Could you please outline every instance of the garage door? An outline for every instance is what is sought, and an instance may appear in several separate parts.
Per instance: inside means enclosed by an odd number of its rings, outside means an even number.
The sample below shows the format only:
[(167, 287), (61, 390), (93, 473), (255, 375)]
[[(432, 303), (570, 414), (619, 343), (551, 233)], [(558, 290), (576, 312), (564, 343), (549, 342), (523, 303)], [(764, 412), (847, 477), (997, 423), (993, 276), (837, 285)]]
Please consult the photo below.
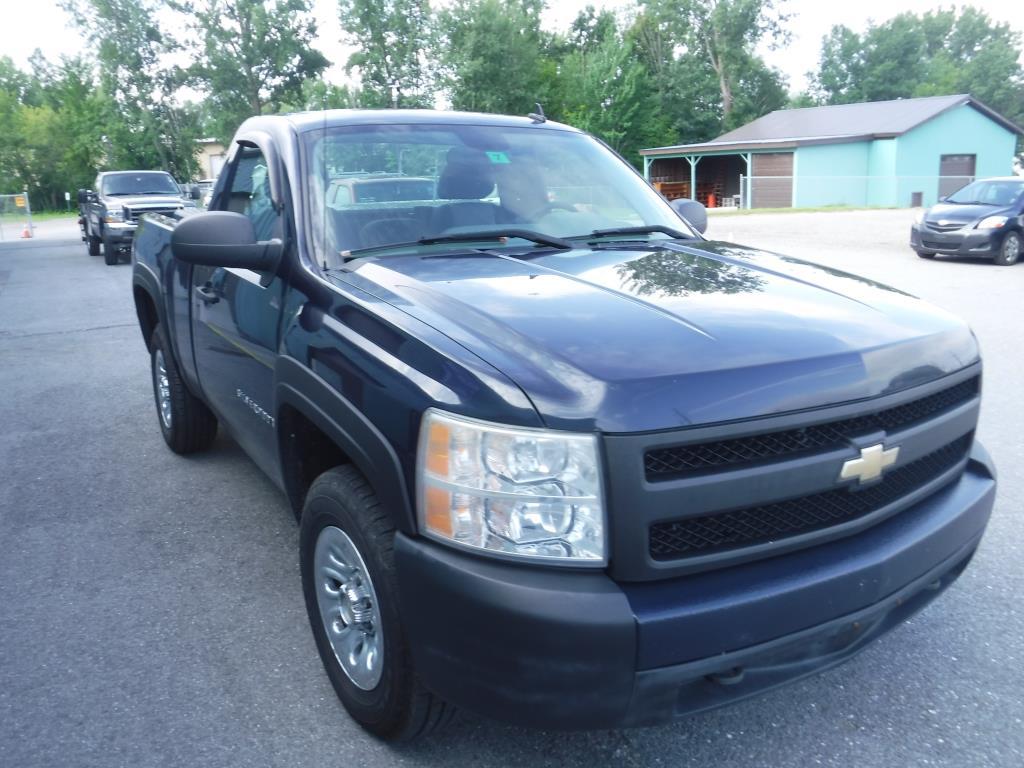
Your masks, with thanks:
[(971, 154), (960, 154), (956, 155), (944, 155), (940, 157), (939, 185), (938, 194), (940, 198), (947, 196), (974, 180), (976, 155)]
[(752, 159), (753, 166), (752, 173), (751, 206), (755, 208), (772, 207), (790, 207), (792, 203), (793, 173), (793, 152), (779, 153), (753, 154)]

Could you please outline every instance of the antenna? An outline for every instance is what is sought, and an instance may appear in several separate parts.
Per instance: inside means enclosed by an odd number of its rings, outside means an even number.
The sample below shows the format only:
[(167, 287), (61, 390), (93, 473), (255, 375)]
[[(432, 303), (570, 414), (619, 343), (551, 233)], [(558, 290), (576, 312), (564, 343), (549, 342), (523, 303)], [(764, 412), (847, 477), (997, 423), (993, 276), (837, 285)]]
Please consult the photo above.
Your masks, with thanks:
[(536, 112), (531, 112), (526, 116), (535, 123), (545, 123), (547, 120), (542, 106), (540, 102), (535, 103)]

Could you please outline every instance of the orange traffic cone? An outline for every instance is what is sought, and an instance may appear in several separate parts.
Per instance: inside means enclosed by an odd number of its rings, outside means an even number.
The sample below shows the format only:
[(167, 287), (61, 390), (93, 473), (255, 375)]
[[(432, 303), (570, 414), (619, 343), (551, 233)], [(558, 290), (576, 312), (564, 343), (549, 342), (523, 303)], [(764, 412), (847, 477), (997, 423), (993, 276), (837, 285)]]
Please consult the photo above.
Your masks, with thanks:
[(32, 238), (32, 233), (30, 228), (27, 222), (23, 229), (21, 234), (21, 238), (25, 239)]

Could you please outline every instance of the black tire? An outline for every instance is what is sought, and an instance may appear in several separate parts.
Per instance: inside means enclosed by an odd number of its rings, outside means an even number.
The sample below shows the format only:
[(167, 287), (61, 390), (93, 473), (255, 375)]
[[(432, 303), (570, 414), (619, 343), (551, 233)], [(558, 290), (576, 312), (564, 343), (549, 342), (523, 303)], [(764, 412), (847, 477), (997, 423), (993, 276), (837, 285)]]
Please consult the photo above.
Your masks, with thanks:
[(1024, 242), (1019, 232), (1012, 230), (1007, 232), (1001, 241), (998, 255), (994, 258), (994, 263), (1001, 266), (1010, 266), (1014, 264), (1019, 260)]
[(119, 260), (119, 250), (116, 245), (112, 245), (110, 241), (107, 237), (103, 237), (103, 252), (105, 264), (109, 266), (116, 265)]
[(89, 256), (98, 256), (100, 252), (101, 239), (91, 234), (91, 232), (87, 232), (87, 238), (86, 236), (88, 252)]
[(917, 255), (921, 258), (928, 259), (932, 259), (936, 256), (935, 252), (925, 251), (916, 251)]
[[(181, 378), (162, 332), (162, 326), (156, 325), (151, 338), (151, 372), (158, 423), (166, 443), (171, 450), (179, 454), (189, 454), (205, 450), (212, 444), (217, 432), (217, 419), (206, 405), (189, 391)], [(161, 406), (161, 399), (158, 364), (162, 359), (171, 414), (166, 421)]]
[[(454, 707), (424, 689), (416, 677), (408, 641), (405, 636), (398, 601), (397, 579), (393, 555), (394, 527), (388, 514), (363, 476), (350, 465), (327, 470), (315, 480), (306, 497), (300, 522), (300, 562), (304, 595), (311, 627), (324, 668), (340, 700), (350, 715), (365, 729), (379, 738), (391, 741), (409, 741), (423, 736), (450, 722), (455, 712)], [(368, 690), (358, 687), (345, 672), (333, 650), (321, 615), (316, 591), (319, 585), (315, 570), (315, 549), (322, 531), (330, 527), (341, 529), (354, 546), (366, 567), (379, 610), (383, 642), (382, 665), (379, 681)]]

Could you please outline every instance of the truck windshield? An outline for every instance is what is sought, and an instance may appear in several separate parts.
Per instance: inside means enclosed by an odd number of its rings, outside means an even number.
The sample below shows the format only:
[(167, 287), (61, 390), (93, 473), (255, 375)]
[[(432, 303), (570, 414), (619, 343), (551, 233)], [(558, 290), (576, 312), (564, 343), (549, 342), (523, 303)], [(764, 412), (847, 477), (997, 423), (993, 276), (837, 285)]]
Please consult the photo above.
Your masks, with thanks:
[(101, 190), (103, 194), (113, 196), (151, 194), (167, 194), (180, 195), (180, 191), (170, 175), (162, 172), (135, 172), (133, 173), (124, 173), (110, 174), (103, 177)]
[[(585, 238), (598, 230), (628, 230), (621, 236), (636, 239), (671, 237), (657, 229), (693, 234), (665, 201), (624, 162), (592, 137), (574, 132), (543, 127), (408, 124), (344, 126), (311, 131), (305, 137), (310, 170), (307, 190), (320, 263), (336, 267), (347, 256), (369, 248), (376, 255), (386, 254), (389, 246), (418, 246), (420, 241), (465, 233), (519, 229), (558, 239)], [(522, 245), (515, 237), (508, 237), (509, 244)]]

